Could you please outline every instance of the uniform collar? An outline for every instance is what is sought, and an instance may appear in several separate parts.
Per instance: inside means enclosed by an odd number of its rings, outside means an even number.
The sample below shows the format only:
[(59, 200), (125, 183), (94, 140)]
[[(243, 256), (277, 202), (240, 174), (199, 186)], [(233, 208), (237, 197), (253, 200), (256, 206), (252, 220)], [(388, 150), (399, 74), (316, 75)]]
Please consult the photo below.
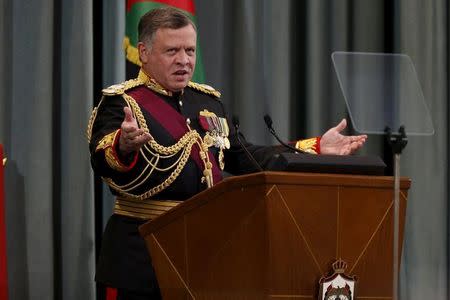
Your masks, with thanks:
[[(168, 90), (163, 87), (154, 79), (149, 75), (141, 68), (138, 75), (138, 79), (144, 83), (147, 87), (161, 95), (167, 96), (171, 97), (180, 93), (176, 92), (173, 92)], [(184, 88), (181, 92), (182, 95), (184, 92)]]

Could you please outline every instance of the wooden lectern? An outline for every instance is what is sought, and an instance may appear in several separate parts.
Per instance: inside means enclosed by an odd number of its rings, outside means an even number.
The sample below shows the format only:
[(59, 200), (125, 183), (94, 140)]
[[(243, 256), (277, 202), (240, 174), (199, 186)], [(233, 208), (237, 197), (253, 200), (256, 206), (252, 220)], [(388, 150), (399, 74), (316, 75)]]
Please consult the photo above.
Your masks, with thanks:
[[(199, 194), (156, 219), (141, 226), (140, 231), (144, 237), (150, 253), (164, 299), (318, 299), (319, 279), (332, 273), (331, 264), (340, 258), (348, 263), (347, 274), (357, 276), (356, 299), (386, 300), (392, 298), (393, 226), (393, 188), (394, 182), (392, 177), (303, 173), (263, 172), (250, 175), (227, 178), (212, 188)], [(401, 184), (400, 240), (402, 241), (409, 179), (403, 178)]]

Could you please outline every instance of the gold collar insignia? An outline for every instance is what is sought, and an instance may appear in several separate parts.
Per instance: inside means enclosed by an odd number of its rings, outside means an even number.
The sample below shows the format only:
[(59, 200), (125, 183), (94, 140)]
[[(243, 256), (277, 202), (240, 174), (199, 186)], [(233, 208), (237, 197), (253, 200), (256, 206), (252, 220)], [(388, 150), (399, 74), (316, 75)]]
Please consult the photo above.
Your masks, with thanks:
[(143, 82), (144, 82), (145, 85), (152, 90), (160, 94), (167, 96), (172, 96), (173, 94), (173, 92), (169, 91), (164, 88), (152, 78), (147, 74), (145, 72), (142, 68), (139, 72), (138, 77), (139, 80)]
[[(149, 76), (142, 68), (138, 75), (138, 79), (143, 82), (147, 87), (156, 92), (163, 95), (168, 96), (172, 96), (173, 92), (168, 90), (163, 87), (154, 79)], [(190, 81), (187, 86), (195, 90), (202, 92), (202, 93), (214, 96), (216, 98), (220, 98), (221, 93), (210, 86), (205, 84), (201, 84)]]

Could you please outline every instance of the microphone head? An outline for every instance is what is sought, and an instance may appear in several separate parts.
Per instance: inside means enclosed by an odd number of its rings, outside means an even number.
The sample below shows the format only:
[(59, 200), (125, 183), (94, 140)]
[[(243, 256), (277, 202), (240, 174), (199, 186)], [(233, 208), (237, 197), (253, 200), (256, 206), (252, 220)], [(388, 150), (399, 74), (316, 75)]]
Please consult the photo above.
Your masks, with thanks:
[(239, 119), (237, 115), (233, 115), (232, 118), (232, 123), (235, 128), (238, 128), (239, 126)]
[(272, 121), (271, 117), (267, 114), (265, 115), (264, 116), (264, 120), (268, 128), (272, 128)]

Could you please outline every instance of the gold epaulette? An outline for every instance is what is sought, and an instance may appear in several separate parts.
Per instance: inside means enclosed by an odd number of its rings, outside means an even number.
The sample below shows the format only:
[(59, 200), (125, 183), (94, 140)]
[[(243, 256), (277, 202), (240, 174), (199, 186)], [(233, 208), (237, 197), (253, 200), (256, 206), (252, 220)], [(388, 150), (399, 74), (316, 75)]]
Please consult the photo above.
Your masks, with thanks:
[(194, 89), (209, 95), (211, 95), (217, 98), (220, 98), (221, 94), (221, 93), (210, 86), (205, 84), (201, 84), (190, 81), (188, 84), (188, 87), (190, 87)]
[(126, 91), (133, 88), (144, 84), (145, 82), (140, 79), (140, 78), (136, 78), (124, 82), (119, 84), (112, 85), (102, 90), (103, 95), (109, 96), (118, 95), (122, 95)]
[(101, 100), (98, 105), (94, 107), (88, 122), (87, 131), (86, 133), (87, 137), (89, 143), (92, 136), (92, 130), (94, 122), (96, 118), (98, 109), (105, 98), (105, 96), (123, 95), (126, 91), (135, 87), (146, 84), (144, 83), (146, 82), (139, 78), (135, 78), (118, 84), (112, 85), (102, 90), (103, 96)]

